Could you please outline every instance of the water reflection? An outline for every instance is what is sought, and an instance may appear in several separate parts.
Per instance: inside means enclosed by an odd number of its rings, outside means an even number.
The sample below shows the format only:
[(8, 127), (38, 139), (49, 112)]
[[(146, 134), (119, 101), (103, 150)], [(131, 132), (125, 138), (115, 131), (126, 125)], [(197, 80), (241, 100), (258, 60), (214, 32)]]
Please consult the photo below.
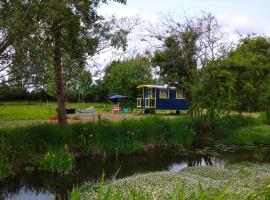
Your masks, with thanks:
[(223, 160), (219, 160), (216, 156), (204, 155), (195, 155), (190, 157), (189, 157), (187, 161), (182, 162), (178, 163), (171, 163), (173, 164), (169, 165), (168, 170), (170, 172), (178, 172), (185, 168), (190, 167), (203, 166), (207, 166), (224, 167), (225, 162)]
[(199, 150), (186, 153), (169, 150), (157, 150), (152, 152), (142, 153), (138, 153), (127, 156), (122, 156), (117, 159), (93, 160), (88, 157), (78, 160), (75, 171), (72, 175), (62, 176), (58, 176), (53, 174), (49, 174), (36, 172), (29, 173), (23, 172), (10, 179), (3, 183), (0, 183), (0, 199), (7, 200), (23, 200), (27, 199), (50, 200), (56, 198), (56, 196), (60, 195), (61, 199), (67, 199), (67, 191), (71, 191), (74, 186), (81, 185), (85, 183), (91, 183), (98, 182), (104, 170), (107, 179), (123, 178), (140, 172), (159, 171), (163, 171), (178, 172), (186, 167), (197, 166), (209, 166), (224, 167), (226, 164), (245, 161), (268, 162), (270, 161), (270, 147), (264, 147), (252, 148), (248, 147), (244, 148), (236, 148), (221, 147), (218, 149), (212, 149), (205, 151)]

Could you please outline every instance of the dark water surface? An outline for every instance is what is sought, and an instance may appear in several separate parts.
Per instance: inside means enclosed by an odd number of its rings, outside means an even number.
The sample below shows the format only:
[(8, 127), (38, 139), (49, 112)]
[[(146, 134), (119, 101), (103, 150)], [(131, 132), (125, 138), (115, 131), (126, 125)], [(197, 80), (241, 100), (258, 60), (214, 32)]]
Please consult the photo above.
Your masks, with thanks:
[(88, 157), (85, 157), (77, 161), (76, 168), (73, 174), (65, 176), (59, 176), (52, 174), (36, 172), (22, 172), (0, 184), (0, 200), (47, 200), (58, 199), (59, 195), (63, 199), (67, 199), (67, 193), (72, 190), (73, 187), (79, 186), (85, 183), (94, 183), (99, 181), (104, 170), (107, 179), (117, 179), (129, 176), (134, 174), (143, 172), (164, 171), (177, 172), (187, 167), (194, 166), (210, 166), (223, 167), (228, 164), (246, 161), (253, 162), (270, 162), (270, 146), (252, 147), (236, 147), (221, 146), (217, 147), (195, 149), (191, 151), (178, 151), (165, 149), (161, 150), (157, 150), (150, 152), (138, 153), (126, 156), (121, 156), (116, 159), (94, 160)]

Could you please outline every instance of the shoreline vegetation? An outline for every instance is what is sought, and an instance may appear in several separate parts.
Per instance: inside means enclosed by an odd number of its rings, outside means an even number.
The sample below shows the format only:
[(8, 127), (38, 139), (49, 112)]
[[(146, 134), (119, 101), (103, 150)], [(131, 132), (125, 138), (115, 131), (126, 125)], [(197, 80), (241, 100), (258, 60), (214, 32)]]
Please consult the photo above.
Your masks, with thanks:
[[(2, 181), (22, 170), (31, 171), (36, 170), (63, 175), (73, 172), (76, 165), (76, 159), (82, 156), (89, 156), (89, 159), (103, 159), (143, 151), (150, 151), (156, 148), (174, 148), (178, 150), (185, 150), (200, 146), (223, 145), (270, 145), (270, 126), (265, 125), (265, 116), (254, 117), (239, 115), (228, 115), (216, 118), (206, 127), (204, 117), (191, 118), (187, 116), (177, 116), (173, 118), (161, 117), (157, 115), (134, 120), (109, 121), (103, 120), (95, 122), (70, 124), (66, 127), (61, 127), (56, 124), (42, 124), (29, 126), (0, 128), (0, 137), (1, 147), (0, 174), (0, 180)], [(157, 172), (136, 175), (109, 183), (102, 182), (98, 185), (85, 185), (73, 189), (68, 197), (72, 200), (83, 199), (143, 199), (218, 199), (259, 198), (270, 197), (270, 166), (265, 164), (261, 165), (248, 163), (228, 165), (223, 169), (212, 167), (194, 167), (185, 169), (179, 173)], [(255, 185), (259, 181), (261, 186)], [(146, 182), (151, 179), (155, 182)]]
[(263, 121), (263, 117), (255, 118), (234, 115), (216, 118), (210, 126), (205, 128), (205, 119), (201, 117), (194, 118), (190, 118), (186, 116), (181, 116), (171, 119), (163, 118), (156, 116), (148, 116), (144, 118), (136, 120), (124, 120), (115, 122), (109, 121), (102, 121), (86, 123), (71, 124), (66, 127), (61, 127), (57, 125), (47, 124), (22, 127), (4, 128), (0, 130), (0, 137), (1, 143), (6, 148), (1, 152), (1, 179), (13, 174), (21, 167), (25, 167), (29, 170), (40, 170), (55, 173), (65, 174), (71, 173), (76, 163), (76, 158), (85, 155), (95, 159), (104, 158), (112, 156), (116, 157), (122, 154), (128, 154), (140, 151), (145, 151), (164, 146), (182, 149), (192, 148), (193, 146), (221, 144), (234, 145), (251, 145), (270, 144), (270, 126), (264, 125)]
[[(193, 129), (192, 121), (187, 117), (172, 119), (165, 119), (157, 117), (146, 117), (148, 118), (137, 120), (125, 120), (116, 122), (104, 121), (76, 124), (72, 124), (66, 127), (61, 127), (58, 125), (41, 125), (0, 129), (0, 141), (5, 145), (5, 150), (1, 156), (5, 162), (3, 163), (12, 164), (14, 171), (18, 166), (18, 162), (22, 166), (32, 169), (37, 169), (52, 172), (66, 173), (71, 172), (75, 163), (73, 158), (70, 157), (70, 152), (74, 158), (83, 155), (87, 155), (93, 158), (105, 158), (111, 156), (117, 156), (121, 154), (126, 154), (149, 149), (162, 145), (172, 146), (181, 148), (191, 146), (195, 132)], [(4, 169), (5, 164), (3, 164), (0, 169)]]

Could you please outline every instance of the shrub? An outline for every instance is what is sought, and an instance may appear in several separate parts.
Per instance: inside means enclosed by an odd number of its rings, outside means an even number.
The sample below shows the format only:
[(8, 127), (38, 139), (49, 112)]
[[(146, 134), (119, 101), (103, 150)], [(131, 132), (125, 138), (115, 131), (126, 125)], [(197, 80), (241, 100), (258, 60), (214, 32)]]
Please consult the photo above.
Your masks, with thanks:
[(67, 174), (71, 172), (74, 167), (75, 163), (75, 160), (73, 155), (67, 151), (66, 145), (65, 148), (66, 149), (60, 149), (57, 151), (49, 150), (44, 156), (37, 159), (33, 161), (34, 166), (37, 166), (39, 170), (56, 173), (63, 174)]
[(230, 135), (231, 136), (220, 140), (219, 143), (232, 144), (250, 145), (263, 144), (270, 144), (270, 126), (264, 125), (259, 125), (261, 126), (245, 127), (241, 128), (237, 130)]
[(240, 115), (228, 115), (226, 116), (220, 117), (215, 120), (212, 127), (211, 128), (213, 135), (216, 139), (222, 139), (225, 137), (230, 137), (232, 133), (241, 128), (246, 127), (251, 127), (255, 126), (260, 125), (262, 124), (261, 120), (255, 118), (247, 117)]

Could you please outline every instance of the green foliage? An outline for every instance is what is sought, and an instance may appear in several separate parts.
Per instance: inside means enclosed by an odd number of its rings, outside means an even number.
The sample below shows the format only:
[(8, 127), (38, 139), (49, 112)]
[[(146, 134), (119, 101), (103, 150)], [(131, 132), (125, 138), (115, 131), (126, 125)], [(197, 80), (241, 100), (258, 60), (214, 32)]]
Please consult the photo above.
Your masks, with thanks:
[(0, 135), (5, 141), (5, 154), (8, 159), (6, 164), (18, 159), (30, 160), (41, 154), (45, 156), (38, 159), (34, 164), (42, 170), (62, 173), (66, 173), (72, 169), (74, 160), (71, 154), (63, 150), (64, 144), (74, 145), (80, 148), (86, 155), (101, 156), (111, 156), (121, 154), (126, 154), (145, 149), (149, 144), (155, 146), (164, 145), (168, 145), (176, 147), (190, 146), (192, 142), (195, 133), (192, 127), (191, 119), (183, 117), (172, 119), (164, 119), (156, 117), (151, 117), (140, 120), (127, 120), (116, 122), (109, 122), (103, 121), (84, 124), (73, 124), (66, 127), (61, 127), (57, 125), (47, 125), (47, 124), (31, 126), (11, 128), (4, 128), (0, 129)]
[[(6, 70), (5, 80), (1, 84), (9, 83), (9, 85), (24, 91), (30, 88), (37, 91), (45, 89), (47, 93), (56, 95), (59, 103), (59, 122), (63, 125), (67, 124), (64, 108), (64, 88), (66, 87), (68, 93), (74, 97), (74, 93), (85, 96), (81, 89), (88, 89), (81, 85), (84, 81), (78, 80), (83, 78), (88, 58), (96, 54), (101, 50), (109, 47), (126, 49), (127, 45), (127, 36), (131, 28), (127, 21), (123, 19), (119, 20), (114, 17), (105, 19), (97, 10), (102, 4), (112, 2), (107, 0), (83, 1), (72, 0), (68, 1), (33, 1), (19, 0), (21, 1), (0, 2), (0, 28), (2, 39), (1, 37), (0, 63), (4, 65), (0, 70)], [(115, 2), (125, 4), (126, 0), (115, 0)], [(86, 85), (91, 81), (88, 78)], [(80, 99), (76, 94), (74, 98)]]
[(7, 149), (5, 143), (4, 139), (2, 136), (0, 139), (0, 181), (7, 177), (8, 177), (14, 174), (13, 169), (13, 167), (10, 161)]
[(130, 101), (135, 101), (139, 95), (139, 91), (136, 87), (142, 84), (151, 84), (152, 82), (151, 66), (147, 58), (137, 56), (137, 57), (121, 61), (114, 61), (106, 68), (105, 72), (104, 83), (108, 90), (109, 94), (120, 94), (125, 95), (129, 97)]
[(201, 87), (198, 90), (199, 100), (201, 104), (200, 106), (207, 109), (211, 116), (213, 112), (218, 114), (234, 110), (238, 110), (240, 112), (244, 110), (249, 112), (257, 110), (262, 110), (269, 113), (270, 100), (269, 95), (270, 53), (270, 43), (266, 38), (258, 36), (259, 37), (247, 37), (242, 39), (236, 49), (229, 52), (227, 57), (218, 59), (208, 63), (206, 67), (201, 71), (202, 78), (200, 82)]
[(229, 135), (227, 135), (227, 137), (222, 138), (221, 137), (219, 141), (217, 141), (218, 143), (227, 144), (232, 144), (249, 145), (266, 144), (270, 144), (270, 127), (265, 125), (262, 125), (260, 126), (244, 127), (237, 130), (233, 132)]
[(67, 145), (65, 145), (65, 148), (62, 148), (57, 151), (52, 150), (48, 150), (46, 154), (44, 156), (34, 160), (32, 163), (34, 166), (38, 167), (39, 170), (44, 171), (61, 174), (66, 174), (70, 173), (73, 169), (75, 164), (75, 160), (73, 155), (67, 150)]
[(195, 81), (193, 76), (196, 69), (196, 62), (194, 58), (197, 38), (198, 40), (198, 35), (195, 30), (194, 31), (192, 27), (188, 27), (179, 37), (178, 35), (174, 36), (167, 37), (164, 42), (164, 50), (158, 50), (154, 52), (154, 56), (152, 59), (152, 65), (160, 67), (160, 74), (164, 82), (172, 85), (176, 85), (180, 90), (184, 91), (188, 100), (191, 101), (191, 93), (190, 89), (191, 87), (191, 83)]
[(179, 146), (184, 145), (189, 146), (192, 142), (193, 137), (195, 133), (194, 133), (190, 119), (186, 118), (173, 119), (173, 120), (162, 119), (157, 117), (150, 117), (140, 120), (125, 120), (118, 122), (108, 122), (90, 123), (86, 125), (79, 125), (81, 124), (72, 125), (74, 141), (87, 153), (92, 153), (99, 152), (107, 155), (131, 153), (132, 152), (143, 149), (146, 145), (151, 144), (157, 145), (168, 144), (174, 146)]
[(256, 118), (241, 116), (243, 115), (235, 115), (229, 116), (231, 115), (227, 115), (225, 116), (216, 118), (212, 125), (211, 130), (215, 137), (218, 139), (226, 137), (230, 137), (233, 132), (234, 132), (241, 128), (249, 128), (255, 126), (259, 126), (263, 124), (261, 120)]

